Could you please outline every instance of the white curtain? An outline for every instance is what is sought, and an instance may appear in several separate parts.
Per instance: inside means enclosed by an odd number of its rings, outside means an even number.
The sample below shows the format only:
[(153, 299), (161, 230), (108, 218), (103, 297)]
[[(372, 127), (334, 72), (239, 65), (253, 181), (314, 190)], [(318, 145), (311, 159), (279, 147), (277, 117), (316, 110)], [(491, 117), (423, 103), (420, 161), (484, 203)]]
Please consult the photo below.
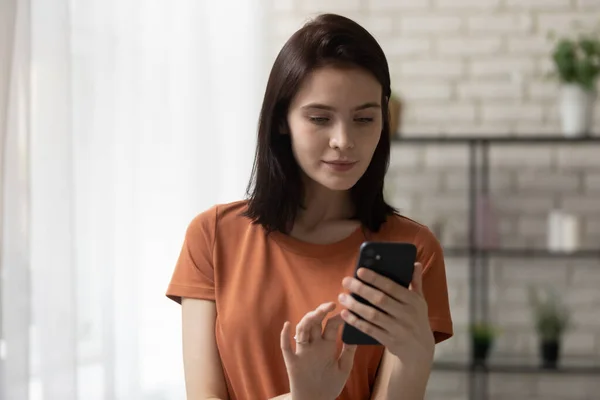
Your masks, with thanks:
[(2, 165), (0, 291), (0, 400), (92, 400), (96, 399), (163, 400), (184, 398), (179, 308), (163, 296), (183, 239), (185, 228), (193, 216), (214, 203), (242, 198), (253, 158), (257, 118), (267, 73), (261, 0), (210, 1), (196, 0), (1, 0), (0, 13), (0, 161)]

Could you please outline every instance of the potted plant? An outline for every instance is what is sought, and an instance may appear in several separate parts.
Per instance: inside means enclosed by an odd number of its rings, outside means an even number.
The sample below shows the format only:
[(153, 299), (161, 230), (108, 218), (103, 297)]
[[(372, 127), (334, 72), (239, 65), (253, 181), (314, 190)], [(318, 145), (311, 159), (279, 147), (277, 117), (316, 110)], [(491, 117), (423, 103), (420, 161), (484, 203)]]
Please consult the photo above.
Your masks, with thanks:
[[(596, 89), (596, 83), (600, 73), (600, 34), (580, 34), (577, 38), (561, 37), (556, 42), (552, 54), (552, 59), (555, 70), (553, 74), (561, 82), (560, 97), (560, 111), (563, 133), (567, 136), (575, 136), (589, 134), (592, 125), (594, 104), (597, 96)], [(554, 34), (549, 35), (553, 38)]]
[(479, 323), (471, 325), (471, 338), (473, 361), (475, 365), (485, 365), (486, 362), (493, 345), (497, 332), (491, 325), (484, 323)]
[(567, 309), (562, 305), (558, 295), (555, 290), (547, 290), (545, 298), (541, 297), (539, 291), (531, 287), (529, 295), (534, 314), (535, 322), (535, 327), (539, 338), (540, 352), (542, 360), (542, 367), (547, 368), (556, 368), (560, 354), (560, 347), (563, 335), (568, 328), (570, 319)]

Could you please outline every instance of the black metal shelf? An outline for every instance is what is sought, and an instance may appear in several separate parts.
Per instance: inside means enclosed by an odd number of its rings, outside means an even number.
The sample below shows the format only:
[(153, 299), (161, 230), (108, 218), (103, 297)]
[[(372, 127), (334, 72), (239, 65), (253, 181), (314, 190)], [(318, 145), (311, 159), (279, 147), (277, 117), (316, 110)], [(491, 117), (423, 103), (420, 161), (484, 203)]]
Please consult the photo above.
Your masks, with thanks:
[(600, 134), (577, 137), (564, 137), (566, 136), (556, 135), (528, 136), (500, 135), (482, 136), (467, 136), (463, 135), (455, 136), (399, 136), (397, 135), (392, 137), (392, 143), (403, 143), (442, 144), (453, 144), (462, 145), (471, 143), (476, 144), (530, 145), (549, 144), (579, 144), (600, 143)]
[(563, 251), (554, 251), (542, 249), (500, 248), (495, 249), (475, 248), (466, 248), (449, 247), (444, 249), (444, 256), (450, 256), (457, 257), (482, 256), (500, 258), (559, 258), (600, 259), (600, 249), (588, 249), (576, 250), (571, 252)]
[[(548, 145), (555, 146), (584, 145), (600, 145), (600, 134), (569, 138), (558, 134), (554, 135), (526, 136), (500, 135), (409, 136), (397, 135), (392, 137), (392, 146), (414, 145), (421, 146), (465, 146), (467, 151), (467, 168), (465, 172), (468, 180), (467, 197), (469, 207), (468, 222), (468, 243), (463, 247), (446, 246), (443, 251), (446, 257), (463, 257), (468, 260), (469, 272), (469, 323), (487, 322), (489, 318), (489, 281), (491, 260), (497, 258), (552, 259), (600, 259), (600, 249), (583, 249), (571, 252), (557, 252), (545, 249), (525, 248), (478, 248), (476, 204), (480, 196), (490, 196), (490, 149), (495, 146), (508, 146), (521, 145), (525, 146)], [(464, 372), (469, 374), (468, 399), (473, 400), (485, 400), (489, 398), (488, 387), (488, 375), (492, 373), (527, 373), (531, 374), (550, 373), (580, 375), (600, 374), (600, 361), (592, 364), (583, 360), (574, 360), (568, 364), (561, 364), (557, 370), (545, 369), (534, 363), (513, 357), (505, 360), (489, 360), (486, 367), (474, 365), (471, 360), (437, 360), (434, 364), (434, 370)]]
[(433, 370), (437, 371), (452, 372), (476, 372), (485, 373), (508, 374), (552, 374), (575, 375), (600, 375), (600, 365), (582, 366), (584, 365), (561, 366), (551, 369), (535, 365), (531, 365), (503, 363), (493, 364), (495, 363), (489, 363), (485, 365), (476, 365), (463, 362), (444, 361), (434, 362)]

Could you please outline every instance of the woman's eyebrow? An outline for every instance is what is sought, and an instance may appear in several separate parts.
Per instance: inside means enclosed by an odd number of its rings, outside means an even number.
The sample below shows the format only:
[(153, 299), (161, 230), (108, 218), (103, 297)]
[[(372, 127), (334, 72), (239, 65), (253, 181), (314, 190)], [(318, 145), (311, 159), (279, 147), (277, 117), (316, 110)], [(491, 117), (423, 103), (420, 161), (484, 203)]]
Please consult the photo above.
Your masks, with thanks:
[[(334, 107), (320, 103), (311, 103), (301, 107), (303, 109), (319, 109), (331, 111), (337, 111)], [(354, 108), (353, 111), (357, 111), (366, 109), (371, 108), (381, 108), (380, 104), (376, 102), (368, 102)]]

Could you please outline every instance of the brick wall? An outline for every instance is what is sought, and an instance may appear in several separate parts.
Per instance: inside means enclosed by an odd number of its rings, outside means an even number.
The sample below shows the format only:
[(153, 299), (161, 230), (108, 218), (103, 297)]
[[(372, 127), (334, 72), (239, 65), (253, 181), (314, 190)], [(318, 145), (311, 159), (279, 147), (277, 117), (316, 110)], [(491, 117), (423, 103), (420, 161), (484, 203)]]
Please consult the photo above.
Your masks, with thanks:
[[(600, 21), (600, 2), (595, 0), (320, 0), (272, 0), (270, 23), (272, 42), (270, 57), (274, 56), (288, 37), (309, 17), (321, 11), (337, 12), (352, 18), (361, 23), (378, 39), (388, 58), (391, 70), (393, 90), (407, 102), (402, 127), (402, 132), (424, 134), (449, 133), (466, 133), (483, 135), (504, 132), (530, 134), (558, 132), (559, 122), (556, 101), (558, 88), (555, 82), (544, 78), (552, 66), (549, 58), (552, 42), (546, 38), (551, 29), (557, 32), (570, 32), (575, 21), (583, 27), (592, 27)], [(596, 130), (600, 129), (600, 112), (596, 112)]]
[[(286, 39), (309, 17), (319, 12), (336, 12), (355, 19), (375, 35), (386, 53), (390, 64), (393, 90), (406, 102), (401, 131), (407, 135), (462, 134), (481, 135), (508, 134), (531, 135), (560, 133), (560, 122), (557, 110), (558, 84), (543, 77), (550, 69), (549, 54), (552, 44), (545, 38), (551, 28), (559, 32), (569, 31), (571, 22), (577, 21), (585, 27), (600, 23), (600, 0), (270, 0), (271, 61)], [(498, 218), (501, 246), (543, 248), (546, 243), (546, 215), (555, 206), (577, 213), (583, 222), (583, 247), (600, 247), (600, 147), (553, 146), (546, 145), (533, 147), (500, 147), (492, 149), (490, 189)], [(490, 279), (491, 318), (503, 329), (493, 352), (494, 357), (521, 355), (535, 363), (537, 359), (537, 342), (526, 300), (526, 288), (529, 283), (549, 284), (558, 288), (573, 311), (574, 328), (565, 336), (563, 355), (569, 360), (592, 354), (600, 358), (600, 260), (498, 258), (491, 259)], [(387, 189), (393, 203), (407, 215), (438, 229), (440, 239), (446, 247), (465, 245), (467, 238), (467, 219), (468, 213), (466, 163), (468, 155), (466, 148), (395, 144)], [(564, 400), (597, 398), (600, 388), (598, 376), (557, 376), (549, 374), (507, 375), (490, 376), (491, 399), (545, 399)], [(465, 332), (468, 321), (468, 267), (466, 258), (446, 257), (452, 307), (457, 333), (455, 338), (439, 346), (438, 358), (465, 358), (468, 354), (468, 337)], [(432, 377), (428, 399), (466, 399), (467, 374), (435, 371)], [(595, 118), (595, 131), (600, 133), (600, 101)]]

